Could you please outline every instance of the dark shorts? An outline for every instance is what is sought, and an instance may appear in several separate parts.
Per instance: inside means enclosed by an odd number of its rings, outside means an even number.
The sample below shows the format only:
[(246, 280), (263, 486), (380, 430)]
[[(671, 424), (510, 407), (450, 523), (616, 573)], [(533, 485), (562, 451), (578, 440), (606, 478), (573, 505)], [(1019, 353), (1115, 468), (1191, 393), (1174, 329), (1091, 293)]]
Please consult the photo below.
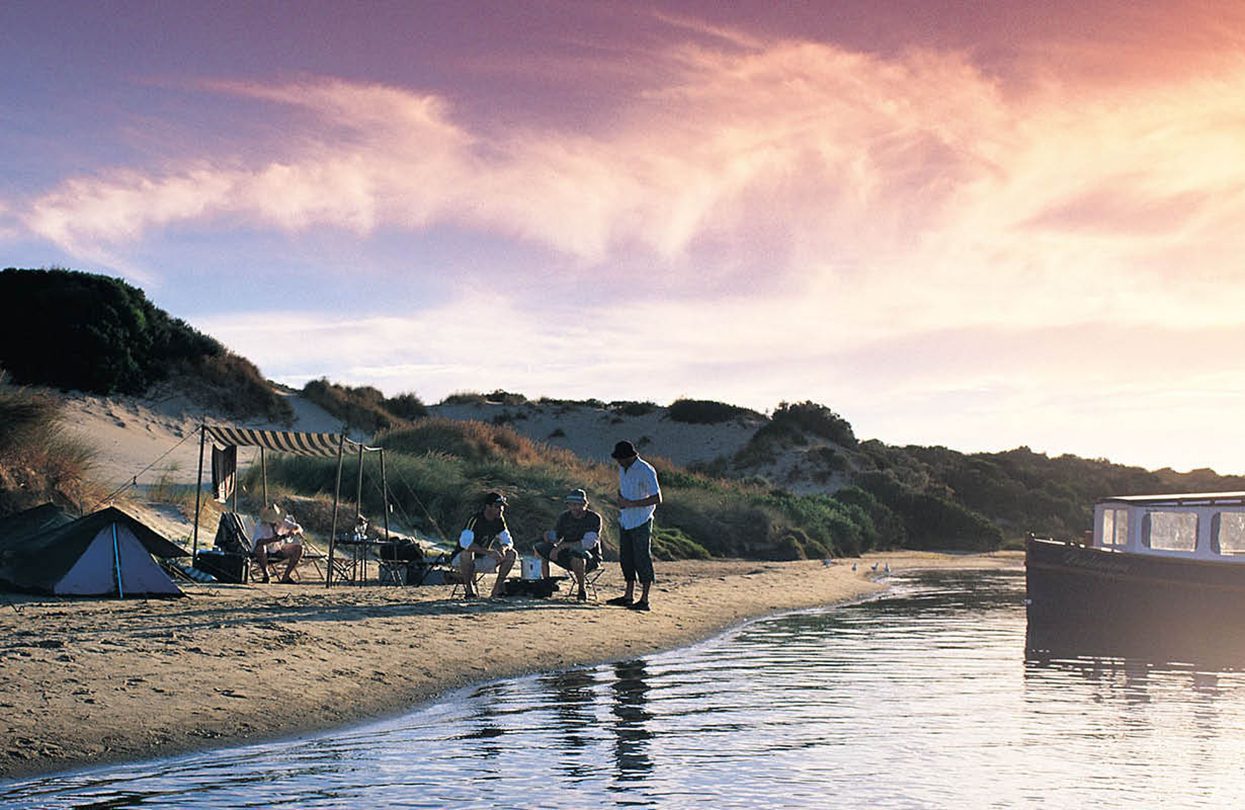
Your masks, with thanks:
[(537, 554), (545, 559), (555, 563), (564, 569), (571, 570), (573, 558), (577, 557), (585, 561), (585, 572), (591, 571), (598, 567), (598, 563), (594, 555), (590, 552), (582, 549), (564, 547), (556, 559), (551, 559), (549, 555), (555, 544), (547, 541), (535, 543), (534, 549)]
[(651, 537), (653, 522), (652, 518), (639, 526), (631, 529), (620, 528), (619, 547), (620, 565), (625, 581), (629, 583), (637, 580), (643, 584), (653, 582), (655, 578), (651, 552)]

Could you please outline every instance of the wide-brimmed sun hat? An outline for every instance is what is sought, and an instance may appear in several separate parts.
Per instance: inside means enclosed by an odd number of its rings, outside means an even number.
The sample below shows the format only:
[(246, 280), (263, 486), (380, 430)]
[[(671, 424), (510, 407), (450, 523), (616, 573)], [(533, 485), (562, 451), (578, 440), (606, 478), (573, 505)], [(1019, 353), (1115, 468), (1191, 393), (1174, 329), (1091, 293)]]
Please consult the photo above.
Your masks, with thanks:
[(568, 503), (581, 503), (586, 504), (588, 500), (586, 492), (582, 489), (575, 489), (570, 492), (564, 497), (564, 501)]
[(638, 452), (632, 443), (626, 440), (617, 442), (610, 456), (617, 460), (623, 460), (637, 456)]
[(284, 513), (276, 503), (265, 507), (260, 510), (259, 517), (262, 522), (269, 523), (275, 523), (280, 521), (284, 518)]

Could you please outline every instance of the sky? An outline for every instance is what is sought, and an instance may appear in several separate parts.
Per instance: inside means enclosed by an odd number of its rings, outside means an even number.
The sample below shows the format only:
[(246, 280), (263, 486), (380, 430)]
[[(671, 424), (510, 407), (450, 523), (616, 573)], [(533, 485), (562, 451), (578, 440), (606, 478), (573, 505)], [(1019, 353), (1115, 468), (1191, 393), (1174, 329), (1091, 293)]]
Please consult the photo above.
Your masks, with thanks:
[(833, 0), (821, 2), (321, 2), (71, 2), (12, 0), (0, 5), (0, 267), (65, 267), (125, 278), (156, 304), (256, 363), (269, 378), (298, 387), (315, 377), (438, 401), (452, 392), (506, 390), (534, 397), (668, 402), (689, 396), (770, 411), (781, 402), (816, 401), (849, 419), (859, 437), (977, 452), (1023, 447), (1145, 466), (1245, 474), (1245, 5), (1236, 0)]

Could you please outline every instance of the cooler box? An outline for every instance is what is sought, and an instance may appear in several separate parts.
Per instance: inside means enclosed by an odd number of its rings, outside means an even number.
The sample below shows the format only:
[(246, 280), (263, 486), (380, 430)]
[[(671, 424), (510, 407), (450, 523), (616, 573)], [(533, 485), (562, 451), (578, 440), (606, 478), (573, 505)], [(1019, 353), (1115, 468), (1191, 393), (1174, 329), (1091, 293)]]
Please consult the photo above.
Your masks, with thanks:
[(214, 549), (200, 550), (194, 560), (194, 567), (212, 575), (220, 582), (239, 584), (245, 582), (247, 571), (247, 556), (240, 554), (232, 553)]

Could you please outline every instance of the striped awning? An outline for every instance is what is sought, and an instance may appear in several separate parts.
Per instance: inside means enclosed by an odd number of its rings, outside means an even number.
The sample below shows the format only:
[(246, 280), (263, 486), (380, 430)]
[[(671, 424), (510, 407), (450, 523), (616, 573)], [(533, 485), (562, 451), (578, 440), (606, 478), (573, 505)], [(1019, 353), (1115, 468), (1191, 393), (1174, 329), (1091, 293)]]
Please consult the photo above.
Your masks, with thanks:
[[(342, 438), (339, 434), (264, 430), (224, 426), (205, 426), (206, 435), (213, 442), (224, 447), (233, 446), (258, 447), (280, 452), (314, 456), (337, 456)], [(347, 451), (355, 451), (359, 445), (347, 438), (345, 442)]]

